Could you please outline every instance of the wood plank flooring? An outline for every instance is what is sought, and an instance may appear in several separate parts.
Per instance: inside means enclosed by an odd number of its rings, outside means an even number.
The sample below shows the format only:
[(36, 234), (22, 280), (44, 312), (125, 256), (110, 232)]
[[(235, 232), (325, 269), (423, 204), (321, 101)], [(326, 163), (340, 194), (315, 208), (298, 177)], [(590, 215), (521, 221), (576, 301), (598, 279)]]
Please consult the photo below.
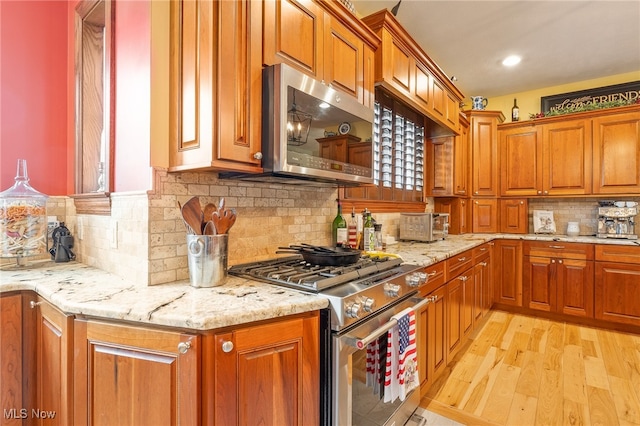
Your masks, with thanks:
[(477, 331), (465, 350), (460, 352), (442, 375), (438, 378), (421, 403), (422, 407), (464, 424), (473, 425), (607, 425), (640, 425), (640, 335), (598, 329), (498, 311), (491, 311), (484, 325)]

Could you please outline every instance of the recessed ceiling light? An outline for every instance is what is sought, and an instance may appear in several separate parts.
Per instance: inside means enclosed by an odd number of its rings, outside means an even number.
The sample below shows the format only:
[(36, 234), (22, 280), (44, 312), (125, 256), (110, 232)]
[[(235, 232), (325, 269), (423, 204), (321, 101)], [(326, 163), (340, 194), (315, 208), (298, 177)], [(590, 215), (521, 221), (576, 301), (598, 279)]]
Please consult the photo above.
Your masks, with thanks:
[(516, 55), (510, 55), (503, 60), (502, 63), (505, 66), (512, 66), (516, 65), (521, 62), (521, 57)]
[(319, 107), (323, 109), (329, 108), (330, 106), (327, 102), (323, 102), (319, 104)]

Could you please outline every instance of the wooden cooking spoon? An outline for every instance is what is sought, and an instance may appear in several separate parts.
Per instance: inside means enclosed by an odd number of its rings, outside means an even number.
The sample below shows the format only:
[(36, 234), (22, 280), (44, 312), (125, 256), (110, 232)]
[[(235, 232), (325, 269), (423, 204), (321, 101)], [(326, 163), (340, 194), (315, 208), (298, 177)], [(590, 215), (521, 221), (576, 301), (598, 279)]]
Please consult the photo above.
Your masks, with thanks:
[(190, 226), (194, 234), (198, 235), (202, 235), (203, 225), (203, 214), (198, 197), (194, 197), (189, 200), (182, 206), (181, 211), (184, 221)]

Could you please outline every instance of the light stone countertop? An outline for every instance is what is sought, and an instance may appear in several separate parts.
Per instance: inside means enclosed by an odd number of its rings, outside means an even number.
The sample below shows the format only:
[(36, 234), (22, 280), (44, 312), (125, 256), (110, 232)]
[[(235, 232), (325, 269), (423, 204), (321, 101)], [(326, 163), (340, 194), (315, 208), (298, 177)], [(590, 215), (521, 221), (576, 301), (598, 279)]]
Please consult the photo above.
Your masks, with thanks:
[(230, 276), (224, 285), (210, 288), (194, 288), (187, 281), (151, 286), (138, 285), (112, 274), (77, 262), (61, 263), (43, 261), (30, 263), (27, 267), (10, 266), (0, 269), (0, 293), (18, 290), (32, 290), (66, 313), (196, 330), (207, 330), (322, 309), (328, 306), (328, 301), (322, 297), (246, 279)]
[[(25, 268), (7, 264), (0, 269), (0, 293), (13, 291), (32, 290), (66, 313), (107, 319), (120, 320), (195, 330), (209, 330), (322, 309), (328, 306), (328, 301), (321, 296), (241, 278), (230, 276), (224, 285), (210, 288), (194, 288), (184, 281), (154, 286), (143, 286), (98, 269), (77, 262), (57, 263), (50, 261), (32, 261)], [(548, 241), (579, 242), (601, 244), (640, 245), (639, 240), (619, 240), (590, 237), (569, 237), (560, 235), (508, 234), (467, 234), (450, 236), (445, 240), (432, 243), (402, 242), (388, 246), (386, 251), (400, 256), (405, 263), (424, 266), (431, 265), (486, 242), (499, 238)]]

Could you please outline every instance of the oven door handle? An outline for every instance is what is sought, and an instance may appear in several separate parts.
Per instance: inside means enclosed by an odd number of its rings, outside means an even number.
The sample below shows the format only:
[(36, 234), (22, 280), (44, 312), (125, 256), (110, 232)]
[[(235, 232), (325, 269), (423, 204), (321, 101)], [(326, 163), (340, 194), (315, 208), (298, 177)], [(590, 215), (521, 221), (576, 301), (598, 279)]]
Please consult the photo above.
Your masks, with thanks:
[[(391, 318), (388, 322), (379, 327), (365, 337), (360, 339), (350, 339), (347, 341), (350, 345), (355, 347), (360, 350), (364, 349), (369, 343), (376, 339), (382, 334), (386, 332), (397, 324), (397, 320), (395, 318)], [(434, 297), (428, 297), (423, 299), (419, 302), (410, 308), (414, 311), (421, 309), (422, 307), (435, 300)]]

